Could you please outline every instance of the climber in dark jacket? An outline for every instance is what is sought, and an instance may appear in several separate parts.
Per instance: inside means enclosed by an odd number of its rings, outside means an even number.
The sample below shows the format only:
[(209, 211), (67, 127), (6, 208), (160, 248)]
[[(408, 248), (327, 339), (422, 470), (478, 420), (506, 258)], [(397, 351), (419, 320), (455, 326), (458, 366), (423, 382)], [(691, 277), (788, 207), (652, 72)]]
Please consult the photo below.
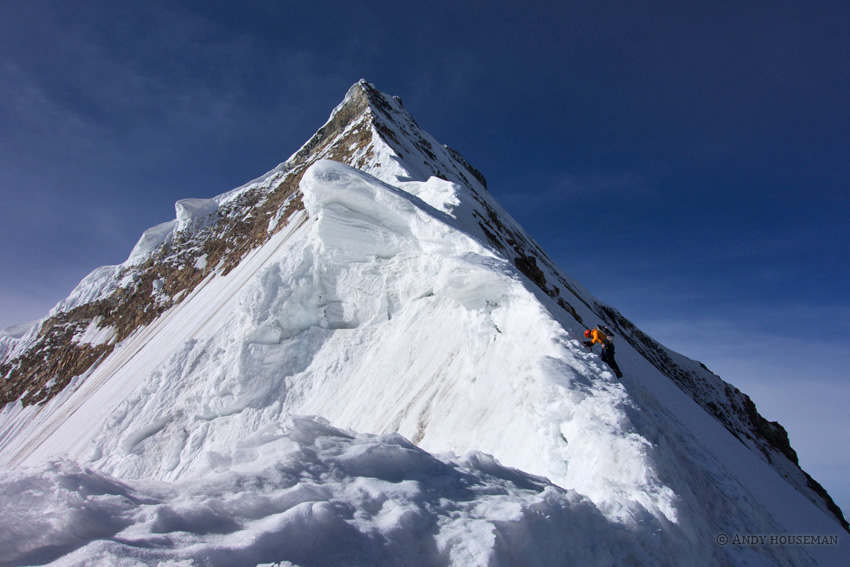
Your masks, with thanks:
[(583, 343), (587, 348), (591, 349), (594, 344), (598, 343), (602, 345), (602, 350), (600, 356), (601, 360), (607, 364), (614, 372), (618, 379), (623, 377), (622, 373), (614, 358), (614, 345), (611, 337), (598, 327), (591, 330), (589, 329), (584, 332), (585, 338), (592, 339)]

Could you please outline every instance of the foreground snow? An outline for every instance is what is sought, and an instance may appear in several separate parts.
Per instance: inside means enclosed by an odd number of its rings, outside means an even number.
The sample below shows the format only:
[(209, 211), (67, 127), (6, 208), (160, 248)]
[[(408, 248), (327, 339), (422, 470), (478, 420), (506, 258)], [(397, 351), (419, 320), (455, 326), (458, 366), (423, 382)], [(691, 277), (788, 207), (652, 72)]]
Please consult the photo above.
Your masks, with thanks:
[(556, 487), (546, 480), (503, 466), (486, 454), (473, 451), (462, 458), (433, 456), (396, 434), (373, 436), (336, 429), (320, 418), (294, 417), (284, 424), (267, 426), (237, 443), (230, 455), (240, 464), (212, 465), (205, 476), (177, 481), (121, 481), (68, 460), (55, 460), (43, 467), (0, 474), (0, 548), (3, 552), (2, 565), (48, 564), (57, 566), (220, 565), (443, 565), (466, 566), (499, 565), (545, 566), (560, 565), (721, 565), (729, 564), (768, 565), (811, 565), (816, 560), (802, 548), (757, 549), (739, 546), (690, 547), (679, 535), (648, 523), (627, 525), (609, 521), (587, 497)]
[(624, 527), (610, 524), (586, 498), (556, 488), (545, 480), (503, 467), (487, 455), (473, 452), (460, 459), (441, 459), (428, 454), (398, 435), (359, 435), (333, 428), (321, 419), (294, 418), (283, 426), (269, 426), (240, 442), (233, 455), (249, 464), (223, 467), (201, 478), (175, 482), (121, 481), (61, 459), (42, 469), (0, 475), (0, 547), (4, 552), (3, 564), (102, 565), (147, 565), (162, 562), (173, 565), (247, 565), (286, 561), (306, 565), (599, 565), (648, 560), (666, 547), (662, 538), (648, 530), (629, 534), (630, 545), (613, 547), (604, 542), (627, 538)]

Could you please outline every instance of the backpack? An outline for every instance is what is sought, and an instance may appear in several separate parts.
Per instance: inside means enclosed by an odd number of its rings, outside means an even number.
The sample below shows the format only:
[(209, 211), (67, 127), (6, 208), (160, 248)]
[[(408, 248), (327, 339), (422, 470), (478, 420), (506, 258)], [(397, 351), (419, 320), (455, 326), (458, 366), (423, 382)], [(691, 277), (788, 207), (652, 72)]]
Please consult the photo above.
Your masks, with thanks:
[(612, 332), (605, 326), (600, 324), (596, 327), (608, 338), (606, 338), (606, 342), (613, 342), (614, 336)]

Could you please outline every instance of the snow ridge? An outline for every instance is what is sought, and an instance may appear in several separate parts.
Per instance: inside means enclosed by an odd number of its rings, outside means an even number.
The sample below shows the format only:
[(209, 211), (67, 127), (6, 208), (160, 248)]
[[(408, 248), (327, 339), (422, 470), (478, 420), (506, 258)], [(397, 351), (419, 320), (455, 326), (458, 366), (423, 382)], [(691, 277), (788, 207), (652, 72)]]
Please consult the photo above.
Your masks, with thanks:
[[(355, 564), (404, 563), (424, 552), (428, 564), (749, 564), (754, 565), (839, 564), (847, 544), (816, 548), (717, 546), (718, 533), (834, 533), (842, 528), (783, 453), (741, 443), (732, 435), (753, 430), (742, 418), (730, 425), (704, 409), (709, 402), (734, 408), (710, 390), (689, 389), (682, 384), (726, 383), (655, 343), (561, 272), (486, 191), (483, 175), (421, 130), (399, 101), (362, 82), (355, 84), (321, 130), (287, 161), (254, 182), (215, 198), (179, 201), (175, 220), (148, 231), (126, 264), (94, 271), (42, 328), (1, 339), (15, 357), (5, 376), (24, 369), (29, 346), (41, 340), (33, 360), (57, 351), (47, 338), (68, 335), (63, 347), (90, 355), (63, 381), (58, 371), (42, 388), (52, 394), (41, 406), (16, 398), (0, 410), (0, 462), (17, 470), (0, 477), (1, 502), (27, 498), (0, 513), (0, 545), (14, 561), (76, 565), (96, 556), (104, 561), (269, 562), (339, 563), (341, 553)], [(584, 329), (601, 321), (615, 328), (623, 382), (579, 342)], [(152, 315), (128, 322), (105, 308), (129, 296)], [(29, 507), (58, 517), (54, 527), (25, 529), (20, 515)], [(74, 517), (87, 529), (73, 532)]]

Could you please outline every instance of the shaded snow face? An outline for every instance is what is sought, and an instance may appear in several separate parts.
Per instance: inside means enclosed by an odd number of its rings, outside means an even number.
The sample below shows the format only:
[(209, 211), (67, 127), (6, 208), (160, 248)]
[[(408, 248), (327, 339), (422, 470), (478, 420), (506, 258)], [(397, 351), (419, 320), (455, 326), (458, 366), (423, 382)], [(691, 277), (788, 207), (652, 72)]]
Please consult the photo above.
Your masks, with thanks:
[[(87, 458), (96, 466), (119, 477), (179, 480), (229, 468), (245, 459), (231, 449), (246, 434), (294, 414), (319, 414), (338, 426), (377, 433), (397, 431), (428, 451), (463, 453), (475, 449), (495, 455), (502, 463), (550, 478), (559, 485), (584, 493), (610, 518), (624, 522), (677, 519), (675, 494), (654, 473), (651, 444), (635, 431), (627, 415), (628, 403), (623, 387), (544, 310), (516, 269), (480, 242), (456, 228), (456, 220), (413, 195), (335, 162), (318, 162), (303, 177), (301, 188), (311, 222), (285, 244), (271, 240), (269, 258), (240, 289), (230, 312), (211, 304), (194, 319), (218, 318), (216, 325), (173, 347), (169, 358), (112, 413)], [(428, 181), (419, 188), (447, 200), (446, 182)]]

